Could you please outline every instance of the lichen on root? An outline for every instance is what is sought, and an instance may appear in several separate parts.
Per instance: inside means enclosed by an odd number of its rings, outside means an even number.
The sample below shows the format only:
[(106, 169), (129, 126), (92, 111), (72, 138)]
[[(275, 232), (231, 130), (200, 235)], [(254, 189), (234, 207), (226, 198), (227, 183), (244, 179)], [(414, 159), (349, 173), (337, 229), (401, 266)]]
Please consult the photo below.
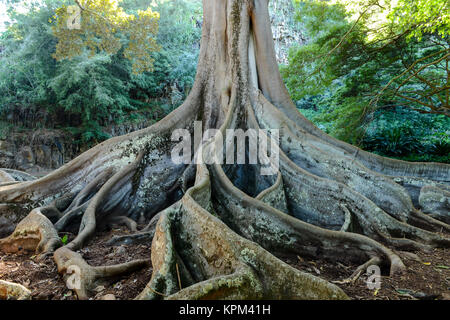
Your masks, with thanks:
[(7, 281), (1, 280), (0, 281), (0, 300), (31, 300), (31, 291), (25, 287), (19, 284)]
[[(448, 247), (450, 243), (448, 193), (450, 189), (450, 165), (434, 163), (413, 163), (385, 158), (371, 154), (326, 135), (299, 113), (290, 99), (281, 79), (275, 57), (266, 0), (203, 0), (204, 16), (201, 47), (195, 84), (185, 102), (161, 121), (151, 127), (103, 142), (40, 180), (3, 169), (0, 184), (0, 234), (9, 232), (26, 213), (32, 211), (11, 236), (0, 242), (4, 251), (22, 248), (53, 254), (58, 270), (69, 281), (75, 269), (79, 272), (79, 286), (74, 289), (80, 299), (90, 298), (93, 288), (108, 277), (146, 267), (150, 261), (138, 260), (115, 266), (90, 266), (77, 251), (86, 246), (99, 227), (111, 223), (124, 223), (134, 231), (137, 219), (148, 221), (148, 226), (129, 235), (110, 239), (109, 244), (152, 241), (151, 259), (153, 272), (151, 280), (137, 299), (347, 299), (346, 294), (336, 285), (355, 280), (371, 264), (384, 265), (391, 275), (403, 272), (406, 268), (395, 250), (428, 250), (434, 247)], [(260, 169), (268, 164), (225, 164), (217, 150), (225, 143), (220, 138), (230, 129), (279, 129), (279, 169), (272, 175), (261, 175)], [(276, 257), (287, 254), (361, 264), (350, 278), (336, 280), (332, 283), (294, 269)], [(171, 140), (174, 129), (186, 129), (194, 137), (196, 121), (201, 121), (203, 130), (216, 129), (215, 135), (193, 144), (191, 164), (177, 164), (172, 161), (171, 153), (176, 142)], [(76, 234), (75, 239), (58, 249), (57, 232), (70, 231)], [(244, 154), (248, 154), (251, 146), (245, 146)]]
[(62, 244), (62, 243), (52, 223), (40, 212), (39, 208), (38, 208), (31, 211), (29, 215), (20, 222), (13, 233), (8, 237), (0, 240), (0, 251), (7, 253), (16, 253), (20, 251), (27, 252), (27, 251), (35, 254), (50, 253)]

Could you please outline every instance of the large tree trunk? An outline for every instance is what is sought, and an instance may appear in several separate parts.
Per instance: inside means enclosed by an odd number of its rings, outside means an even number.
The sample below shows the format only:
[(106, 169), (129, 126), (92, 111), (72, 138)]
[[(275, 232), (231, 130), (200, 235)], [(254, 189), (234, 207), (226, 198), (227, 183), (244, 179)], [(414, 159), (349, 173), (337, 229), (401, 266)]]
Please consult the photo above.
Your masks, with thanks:
[[(0, 232), (9, 233), (12, 227), (31, 210), (12, 235), (0, 241), (0, 249), (11, 252), (24, 245), (45, 253), (51, 252), (60, 245), (55, 231), (79, 229), (77, 238), (53, 253), (59, 272), (68, 275), (71, 266), (78, 266), (82, 272), (82, 286), (76, 290), (80, 298), (88, 298), (98, 279), (144, 266), (147, 262), (138, 260), (127, 264), (100, 268), (89, 266), (76, 251), (84, 246), (99, 225), (123, 216), (133, 219), (143, 216), (150, 222), (146, 229), (126, 240), (153, 238), (151, 257), (154, 271), (150, 282), (140, 295), (139, 299), (257, 298), (346, 299), (345, 293), (335, 285), (292, 268), (274, 256), (280, 254), (320, 257), (336, 261), (356, 261), (362, 264), (356, 275), (370, 264), (388, 264), (392, 273), (403, 271), (404, 266), (399, 257), (384, 245), (405, 250), (449, 246), (449, 215), (450, 165), (434, 163), (409, 163), (373, 155), (324, 134), (298, 112), (289, 97), (278, 71), (268, 15), (268, 0), (203, 0), (204, 18), (201, 49), (195, 85), (185, 103), (158, 123), (146, 129), (103, 142), (47, 176), (37, 180), (14, 182), (30, 179), (9, 173), (0, 175)], [(202, 121), (203, 130), (216, 128), (224, 135), (227, 129), (280, 129), (280, 162), (276, 175), (260, 175), (261, 165), (221, 165), (219, 159), (212, 164), (183, 165), (171, 162), (171, 151), (176, 143), (170, 137), (174, 129), (185, 128), (194, 133), (194, 121)], [(216, 148), (222, 147), (217, 133), (213, 138), (196, 145), (194, 157), (214, 158)]]

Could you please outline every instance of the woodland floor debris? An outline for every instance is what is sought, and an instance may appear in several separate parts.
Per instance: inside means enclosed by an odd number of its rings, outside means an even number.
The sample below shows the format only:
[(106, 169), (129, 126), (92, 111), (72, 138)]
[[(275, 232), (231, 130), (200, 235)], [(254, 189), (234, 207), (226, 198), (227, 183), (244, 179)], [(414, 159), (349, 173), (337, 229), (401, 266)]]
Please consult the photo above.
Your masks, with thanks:
[[(43, 261), (36, 262), (32, 254), (0, 254), (0, 280), (6, 280), (15, 282), (23, 285), (32, 291), (32, 299), (37, 300), (73, 300), (77, 299), (76, 295), (66, 287), (62, 277), (57, 273), (56, 264), (51, 256), (46, 257)], [(104, 243), (113, 236), (125, 234), (129, 232), (124, 226), (107, 231), (99, 233), (90, 241), (87, 247), (83, 248), (80, 252), (89, 264), (96, 266), (99, 265), (111, 265), (130, 261), (136, 258), (148, 258), (150, 261), (150, 244), (146, 244), (115, 246), (108, 246)], [(114, 295), (116, 299), (132, 299), (139, 294), (151, 278), (152, 268), (146, 268), (126, 276), (112, 279), (103, 285), (97, 288), (97, 294), (92, 298), (101, 300), (108, 295)]]
[[(368, 290), (366, 283), (367, 277), (363, 274), (355, 283), (339, 285), (350, 298), (357, 300), (386, 300), (447, 299), (450, 295), (450, 253), (444, 249), (435, 249), (430, 252), (415, 252), (422, 261), (418, 261), (412, 256), (402, 256), (408, 271), (404, 274), (396, 277), (382, 276), (380, 290)], [(55, 264), (51, 256), (40, 262), (35, 262), (33, 256), (29, 254), (2, 254), (0, 258), (0, 280), (12, 281), (20, 284), (31, 290), (32, 300), (76, 300), (76, 295), (67, 288), (61, 276), (57, 273)], [(116, 235), (122, 235), (130, 233), (124, 226), (100, 233), (92, 239), (88, 246), (80, 251), (88, 263), (92, 265), (108, 265), (126, 262), (138, 258), (150, 258), (150, 245), (138, 244), (111, 246), (106, 245), (106, 241)], [(97, 288), (97, 293), (92, 299), (99, 300), (104, 300), (106, 296), (111, 299), (113, 295), (117, 300), (134, 299), (150, 280), (152, 268), (145, 268), (130, 275), (111, 280), (104, 285)], [(319, 276), (330, 281), (342, 279), (351, 275), (356, 266), (332, 263), (322, 260), (309, 260), (305, 258), (291, 257), (280, 257), (283, 261), (304, 272)]]

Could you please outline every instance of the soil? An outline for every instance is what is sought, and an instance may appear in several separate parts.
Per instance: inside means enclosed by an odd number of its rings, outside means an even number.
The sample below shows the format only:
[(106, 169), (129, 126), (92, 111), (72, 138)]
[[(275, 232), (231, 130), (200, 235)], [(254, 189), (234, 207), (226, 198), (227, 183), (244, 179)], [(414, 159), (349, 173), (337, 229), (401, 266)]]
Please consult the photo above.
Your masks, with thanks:
[[(369, 286), (374, 284), (374, 277), (368, 274), (364, 271), (358, 279), (351, 283), (337, 284), (351, 299), (358, 300), (450, 300), (450, 253), (448, 249), (434, 249), (430, 252), (425, 252), (421, 251), (413, 253), (405, 252), (397, 252), (400, 256), (407, 269), (403, 274), (399, 275), (389, 276), (389, 269), (381, 268), (380, 284), (379, 289)], [(341, 281), (350, 277), (354, 272), (358, 266), (320, 260), (309, 260), (298, 257), (283, 257), (282, 260), (299, 270), (318, 276), (329, 281)]]
[[(399, 253), (408, 270), (404, 274), (391, 277), (387, 274), (387, 270), (382, 269), (380, 288), (369, 289), (367, 285), (368, 275), (364, 273), (353, 283), (338, 284), (352, 300), (416, 300), (420, 299), (437, 300), (450, 300), (450, 252), (446, 249), (435, 249), (430, 252)], [(25, 254), (7, 254), (0, 255), (0, 279), (10, 281), (24, 285), (32, 291), (32, 299), (43, 300), (73, 300), (77, 299), (76, 295), (66, 287), (63, 279), (57, 272), (56, 266), (51, 255), (38, 263), (33, 255)], [(99, 232), (89, 243), (87, 247), (79, 251), (88, 263), (95, 266), (116, 264), (138, 259), (150, 259), (151, 249), (151, 244), (135, 244), (116, 246), (109, 246), (105, 243), (114, 235), (122, 235), (130, 233), (126, 227), (118, 227), (107, 231)], [(110, 280), (102, 286), (97, 287), (97, 293), (90, 299), (98, 300), (109, 294), (114, 295), (116, 299), (127, 300), (132, 299), (140, 293), (151, 278), (152, 268), (148, 267), (122, 277)], [(280, 257), (283, 261), (300, 270), (320, 277), (330, 281), (342, 280), (348, 278), (358, 266), (319, 260), (310, 260), (298, 257)], [(67, 242), (75, 236), (67, 233)], [(66, 234), (60, 234), (61, 238)]]
[[(38, 262), (33, 255), (25, 253), (18, 254), (0, 254), (0, 279), (21, 284), (32, 291), (32, 299), (41, 300), (77, 300), (76, 295), (66, 287), (64, 280), (57, 272), (57, 268), (51, 255)], [(137, 259), (150, 259), (151, 251), (151, 244), (134, 244), (115, 246), (109, 246), (105, 243), (113, 236), (129, 234), (127, 227), (118, 227), (107, 231), (100, 232), (90, 241), (86, 247), (79, 251), (88, 264), (95, 266), (119, 264)], [(117, 300), (126, 300), (133, 299), (142, 291), (151, 278), (152, 268), (148, 267), (130, 274), (116, 278), (110, 279), (102, 285), (96, 288), (96, 294), (90, 299), (99, 300), (107, 294), (113, 294)], [(67, 236), (67, 241), (71, 241), (75, 236), (71, 234), (61, 233), (61, 237)]]

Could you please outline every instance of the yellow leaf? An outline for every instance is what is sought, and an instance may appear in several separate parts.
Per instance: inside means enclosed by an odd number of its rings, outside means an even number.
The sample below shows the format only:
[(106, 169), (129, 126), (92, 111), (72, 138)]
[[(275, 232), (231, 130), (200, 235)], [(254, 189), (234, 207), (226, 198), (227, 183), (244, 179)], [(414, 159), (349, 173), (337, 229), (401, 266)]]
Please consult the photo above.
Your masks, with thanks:
[(373, 294), (375, 296), (378, 294), (379, 290), (380, 289), (376, 289)]
[(431, 263), (429, 262), (423, 262), (424, 265), (431, 265)]

